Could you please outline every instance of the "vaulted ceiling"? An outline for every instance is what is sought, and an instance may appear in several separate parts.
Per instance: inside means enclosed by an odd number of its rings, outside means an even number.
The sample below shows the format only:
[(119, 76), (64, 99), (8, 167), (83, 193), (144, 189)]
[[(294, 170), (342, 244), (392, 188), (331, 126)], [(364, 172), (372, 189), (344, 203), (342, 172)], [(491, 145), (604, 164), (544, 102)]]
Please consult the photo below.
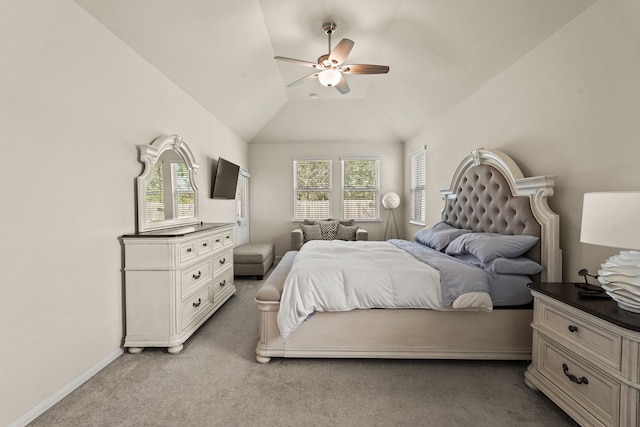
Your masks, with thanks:
[[(352, 141), (394, 142), (407, 140), (431, 121), (459, 103), (595, 2), (590, 0), (181, 0), (75, 0), (78, 4), (247, 142)], [(338, 25), (332, 39), (332, 48), (344, 37), (356, 42), (345, 64), (361, 63), (389, 65), (390, 73), (378, 75), (346, 75), (351, 91), (343, 96), (334, 88), (322, 87), (316, 78), (292, 87), (286, 85), (314, 71), (304, 66), (273, 60), (276, 55), (315, 62), (320, 55), (328, 53), (328, 41), (321, 24), (331, 21)]]

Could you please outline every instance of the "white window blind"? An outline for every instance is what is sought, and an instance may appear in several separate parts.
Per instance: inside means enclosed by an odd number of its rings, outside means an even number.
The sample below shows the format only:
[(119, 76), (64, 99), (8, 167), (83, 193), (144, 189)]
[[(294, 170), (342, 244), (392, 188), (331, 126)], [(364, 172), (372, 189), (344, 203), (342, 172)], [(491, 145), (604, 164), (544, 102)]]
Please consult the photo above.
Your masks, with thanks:
[(342, 158), (342, 219), (368, 220), (379, 220), (379, 160), (376, 158)]
[(185, 163), (171, 163), (171, 173), (174, 191), (173, 197), (174, 201), (174, 206), (175, 218), (179, 219), (196, 217), (194, 209), (195, 205), (194, 200), (195, 196), (193, 188), (190, 182), (189, 171)]
[(426, 145), (410, 154), (410, 222), (416, 224), (425, 225), (426, 219), (426, 195), (425, 191), (426, 173), (426, 164), (425, 160), (426, 154)]
[(299, 159), (294, 159), (293, 163), (294, 185), (294, 220), (315, 219), (326, 219), (331, 217), (331, 160)]
[(241, 170), (239, 175), (236, 196), (236, 218), (238, 225), (247, 225), (248, 221), (249, 209), (249, 175), (248, 171)]

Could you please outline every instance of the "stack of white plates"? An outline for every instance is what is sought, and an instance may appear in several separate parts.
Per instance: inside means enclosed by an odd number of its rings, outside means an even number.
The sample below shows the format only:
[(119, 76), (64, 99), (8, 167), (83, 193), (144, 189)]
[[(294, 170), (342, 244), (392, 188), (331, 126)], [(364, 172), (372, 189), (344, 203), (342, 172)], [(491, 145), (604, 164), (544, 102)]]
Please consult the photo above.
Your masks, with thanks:
[(622, 251), (621, 253), (608, 259), (601, 265), (602, 269), (598, 271), (598, 280), (608, 295), (617, 302), (619, 307), (622, 309), (636, 313), (640, 313), (640, 251)]

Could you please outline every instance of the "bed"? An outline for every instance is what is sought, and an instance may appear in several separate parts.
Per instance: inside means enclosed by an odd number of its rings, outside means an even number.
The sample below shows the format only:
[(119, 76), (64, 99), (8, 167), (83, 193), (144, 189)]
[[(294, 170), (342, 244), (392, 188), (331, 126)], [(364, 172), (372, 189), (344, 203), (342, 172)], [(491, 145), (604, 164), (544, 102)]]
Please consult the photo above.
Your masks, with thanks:
[[(259, 335), (255, 359), (261, 363), (268, 363), (272, 357), (313, 358), (383, 358), (527, 360), (531, 358), (532, 334), (530, 324), (532, 320), (532, 303), (499, 305), (488, 308), (473, 306), (453, 309), (451, 305), (433, 309), (421, 309), (411, 305), (399, 308), (375, 308), (334, 311), (317, 311), (282, 334), (279, 327), (278, 313), (287, 311), (287, 279), (291, 284), (291, 274), (300, 270), (301, 259), (311, 259), (304, 245), (300, 252), (288, 251), (256, 294), (256, 300), (259, 313)], [(562, 274), (559, 241), (559, 218), (548, 206), (547, 199), (554, 194), (555, 176), (524, 177), (516, 163), (505, 153), (496, 150), (476, 149), (463, 159), (454, 173), (449, 189), (441, 190), (444, 203), (440, 225), (466, 231), (474, 237), (487, 233), (521, 237), (535, 236), (535, 243), (519, 256), (538, 263), (543, 270), (530, 275), (530, 281), (560, 282)], [(348, 242), (352, 244), (368, 244), (374, 242)], [(383, 245), (391, 242), (377, 242)]]

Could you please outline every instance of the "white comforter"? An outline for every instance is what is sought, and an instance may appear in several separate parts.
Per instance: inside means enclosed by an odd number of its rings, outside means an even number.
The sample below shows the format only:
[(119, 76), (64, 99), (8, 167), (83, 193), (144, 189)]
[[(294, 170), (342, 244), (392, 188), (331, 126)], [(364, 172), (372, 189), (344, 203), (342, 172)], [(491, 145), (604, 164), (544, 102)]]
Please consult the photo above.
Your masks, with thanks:
[(311, 314), (317, 311), (347, 311), (360, 308), (415, 308), (443, 310), (448, 309), (458, 309), (492, 311), (490, 294), (482, 292), (471, 292), (458, 297), (451, 307), (443, 307), (439, 272), (391, 243), (379, 241), (362, 241), (354, 242), (317, 240), (306, 243), (296, 257), (293, 266), (284, 283), (277, 320), (281, 335), (286, 338)]

